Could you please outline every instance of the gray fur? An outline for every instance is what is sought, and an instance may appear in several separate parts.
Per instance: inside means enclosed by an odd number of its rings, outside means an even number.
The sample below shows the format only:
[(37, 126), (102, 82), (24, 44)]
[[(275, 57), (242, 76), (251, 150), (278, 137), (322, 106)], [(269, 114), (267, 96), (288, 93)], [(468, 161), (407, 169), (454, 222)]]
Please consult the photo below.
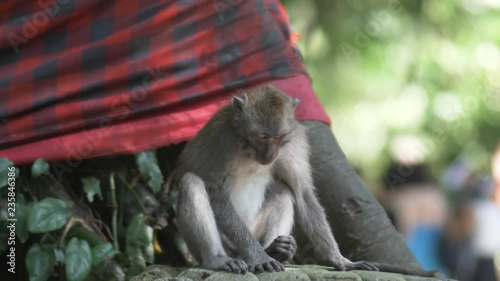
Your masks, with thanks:
[(293, 118), (296, 101), (272, 87), (261, 87), (244, 93), (243, 98), (233, 98), (233, 104), (220, 109), (214, 116), (186, 147), (181, 155), (178, 168), (174, 182), (178, 183), (180, 195), (178, 205), (178, 222), (179, 228), (196, 260), (207, 268), (240, 273), (270, 271), (282, 271), (284, 267), (277, 261), (284, 261), (291, 258), (296, 250), (295, 240), (290, 235), (295, 216), (298, 224), (315, 246), (316, 254), (329, 264), (341, 270), (354, 268), (375, 269), (366, 262), (353, 263), (342, 256), (326, 219), (324, 211), (315, 195), (309, 161), (309, 147), (305, 128)]

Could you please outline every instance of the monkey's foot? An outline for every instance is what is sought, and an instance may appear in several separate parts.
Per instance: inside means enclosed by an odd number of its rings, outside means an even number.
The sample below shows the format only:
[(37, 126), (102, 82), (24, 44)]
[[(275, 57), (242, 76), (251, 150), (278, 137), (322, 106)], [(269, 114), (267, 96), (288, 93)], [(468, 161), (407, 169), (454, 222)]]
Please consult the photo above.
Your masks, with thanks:
[(267, 257), (264, 261), (255, 263), (249, 263), (248, 266), (249, 271), (253, 273), (272, 272), (277, 272), (284, 271), (284, 267), (282, 266), (280, 262), (271, 257)]
[(280, 262), (284, 262), (292, 259), (296, 252), (297, 246), (295, 240), (292, 236), (278, 236), (265, 251), (269, 255), (273, 258)]
[(340, 255), (335, 257), (328, 259), (328, 265), (335, 267), (338, 271), (355, 270), (361, 270), (378, 271), (378, 268), (376, 266), (369, 262), (363, 261), (353, 262), (346, 258)]
[(227, 257), (214, 257), (210, 263), (205, 265), (203, 265), (207, 268), (215, 270), (222, 270), (228, 272), (241, 274), (245, 274), (248, 270), (248, 266), (247, 265), (243, 260), (239, 259), (235, 259)]
[(363, 261), (360, 261), (356, 262), (351, 262), (346, 264), (346, 270), (361, 270), (378, 271), (379, 269), (373, 264), (369, 262)]

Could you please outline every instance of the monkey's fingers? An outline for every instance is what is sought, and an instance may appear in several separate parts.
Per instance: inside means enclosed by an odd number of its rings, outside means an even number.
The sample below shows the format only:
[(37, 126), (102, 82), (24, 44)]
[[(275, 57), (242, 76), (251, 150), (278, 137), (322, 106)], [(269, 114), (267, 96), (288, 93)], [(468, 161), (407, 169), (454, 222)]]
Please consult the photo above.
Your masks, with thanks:
[(292, 246), (290, 244), (284, 243), (276, 243), (273, 245), (275, 249), (280, 248), (286, 249), (290, 249)]
[(288, 254), (293, 254), (295, 253), (294, 249), (281, 247), (277, 247), (276, 250), (277, 253)]
[(277, 257), (280, 257), (276, 259), (279, 260), (277, 261), (283, 262), (291, 260), (294, 256), (296, 252), (295, 249), (291, 249), (277, 248)]
[(274, 242), (272, 244), (268, 246), (265, 250), (266, 253), (270, 255), (271, 254), (275, 253), (276, 251), (276, 246)]
[(287, 253), (291, 252), (295, 254), (296, 250), (292, 245), (283, 243), (277, 243), (273, 242), (265, 251), (268, 255), (272, 257), (274, 255), (282, 253)]
[(292, 252), (294, 253), (296, 252), (296, 248), (291, 244), (280, 243), (276, 244), (275, 245), (275, 251), (280, 252), (282, 252), (284, 250), (288, 252)]
[(293, 245), (295, 248), (297, 247), (296, 242), (293, 236), (287, 235), (289, 236), (279, 236), (273, 241), (276, 243), (285, 243)]

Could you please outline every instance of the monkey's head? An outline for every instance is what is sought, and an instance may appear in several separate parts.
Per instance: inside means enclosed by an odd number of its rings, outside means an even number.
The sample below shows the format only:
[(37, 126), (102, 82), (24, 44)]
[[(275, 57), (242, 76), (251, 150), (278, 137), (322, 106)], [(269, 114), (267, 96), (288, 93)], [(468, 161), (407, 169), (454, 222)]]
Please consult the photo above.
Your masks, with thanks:
[(263, 165), (271, 163), (278, 157), (280, 147), (287, 143), (290, 133), (294, 128), (297, 123), (294, 112), (300, 100), (291, 98), (272, 86), (264, 86), (247, 91), (238, 97), (233, 97), (232, 103), (232, 107), (234, 114), (233, 126), (239, 136), (243, 141), (243, 147), (246, 153), (251, 152), (256, 161)]

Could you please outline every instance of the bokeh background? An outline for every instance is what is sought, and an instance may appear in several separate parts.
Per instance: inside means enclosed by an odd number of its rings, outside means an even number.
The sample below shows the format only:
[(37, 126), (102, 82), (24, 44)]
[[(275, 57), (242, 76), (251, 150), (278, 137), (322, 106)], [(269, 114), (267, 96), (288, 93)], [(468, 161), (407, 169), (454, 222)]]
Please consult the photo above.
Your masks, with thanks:
[[(351, 162), (388, 211), (397, 227), (407, 239), (410, 246), (425, 267), (438, 268), (459, 280), (484, 280), (474, 275), (484, 254), (475, 252), (476, 238), (478, 231), (487, 231), (486, 237), (500, 236), (500, 216), (497, 184), (493, 181), (492, 170), (493, 153), (500, 139), (500, 0), (445, 0), (441, 1), (389, 0), (372, 1), (354, 0), (340, 1), (302, 0), (298, 1), (284, 1), (294, 31), (300, 35), (298, 41), (315, 89), (331, 116), (335, 135)], [(489, 221), (479, 222), (477, 209), (478, 201), (490, 206)], [(479, 230), (482, 224), (499, 225), (496, 229)], [(432, 237), (429, 249), (419, 253), (430, 238), (424, 237)], [(469, 256), (469, 261), (458, 260), (460, 255)], [(494, 248), (499, 243), (498, 239), (488, 244)], [(423, 230), (418, 225), (431, 225)], [(434, 229), (432, 234), (425, 234), (428, 229)], [(420, 198), (421, 203), (411, 199)], [(462, 273), (457, 267), (465, 268)]]
[(491, 152), (500, 135), (500, 1), (491, 0), (435, 1), (402, 0), (398, 1), (367, 1), (357, 0), (339, 1), (305, 0), (300, 1), (285, 1), (294, 31), (300, 34), (299, 45), (312, 78), (314, 87), (326, 107), (333, 121), (333, 128), (342, 146), (355, 166), (370, 178), (378, 178), (393, 155), (403, 158), (429, 162), (438, 172), (460, 154), (476, 168), (488, 172)]

